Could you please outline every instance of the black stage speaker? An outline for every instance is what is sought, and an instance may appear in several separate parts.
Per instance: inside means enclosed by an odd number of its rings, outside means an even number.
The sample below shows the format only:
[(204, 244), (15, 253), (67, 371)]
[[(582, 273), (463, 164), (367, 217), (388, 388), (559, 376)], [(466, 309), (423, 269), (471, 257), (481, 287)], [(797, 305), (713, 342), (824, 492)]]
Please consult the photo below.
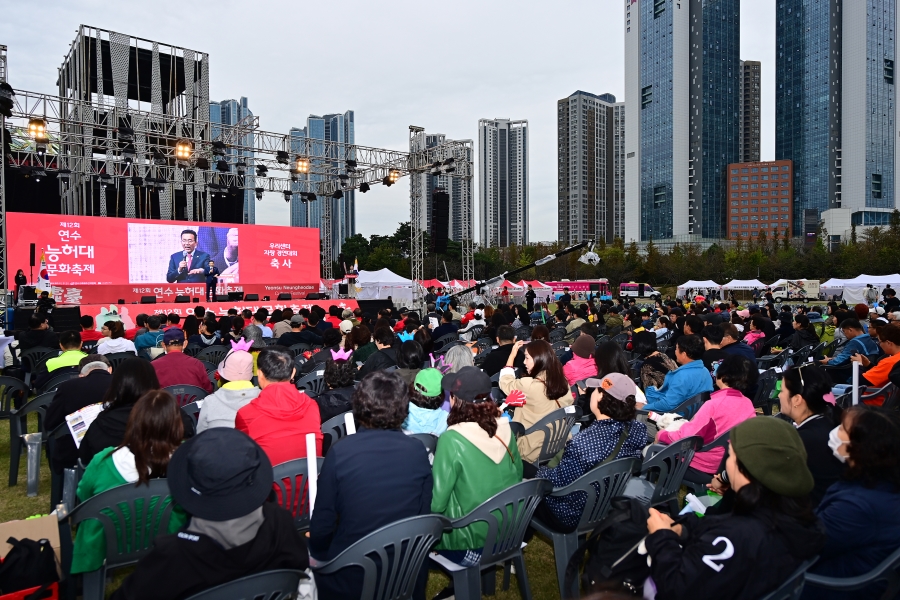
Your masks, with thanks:
[(305, 299), (310, 300), (318, 300), (322, 299), (319, 293), (315, 293), (311, 292), (306, 294)]
[(35, 255), (36, 247), (35, 243), (31, 243), (30, 246), (30, 266), (33, 267), (35, 266), (35, 262), (36, 258)]
[(432, 252), (444, 255), (447, 251), (449, 223), (449, 212), (450, 196), (445, 190), (435, 190), (432, 195), (432, 217), (431, 230)]
[(228, 292), (228, 300), (231, 301), (243, 301), (244, 299), (244, 293), (242, 292), (237, 291), (235, 292)]
[(292, 298), (291, 293), (279, 293), (277, 299), (280, 301), (287, 300), (291, 300)]
[(247, 294), (244, 298), (245, 301), (259, 301), (259, 297), (258, 294)]
[(157, 300), (157, 296), (142, 296), (140, 302), (142, 304), (155, 304)]
[(117, 303), (117, 304), (122, 305), (126, 304), (125, 300), (120, 298)]
[(22, 299), (26, 301), (36, 301), (38, 297), (37, 295), (36, 286), (23, 286), (23, 294)]
[(177, 295), (175, 298), (175, 303), (190, 303), (190, 296), (186, 295)]
[(215, 301), (218, 302), (228, 302), (229, 300), (229, 296), (227, 295), (216, 295), (215, 297)]
[(349, 293), (349, 285), (347, 284), (338, 284), (338, 291), (339, 295), (348, 295)]
[[(79, 321), (81, 316), (80, 307), (72, 307), (67, 306), (55, 308), (51, 314), (52, 326), (54, 330), (58, 332), (70, 330), (77, 331), (81, 329)], [(28, 320), (34, 312), (34, 308), (16, 308), (13, 317), (13, 328), (19, 330), (28, 330)]]
[(380, 310), (385, 309), (392, 308), (392, 303), (387, 300), (357, 300), (358, 304), (364, 314), (369, 314), (375, 318)]

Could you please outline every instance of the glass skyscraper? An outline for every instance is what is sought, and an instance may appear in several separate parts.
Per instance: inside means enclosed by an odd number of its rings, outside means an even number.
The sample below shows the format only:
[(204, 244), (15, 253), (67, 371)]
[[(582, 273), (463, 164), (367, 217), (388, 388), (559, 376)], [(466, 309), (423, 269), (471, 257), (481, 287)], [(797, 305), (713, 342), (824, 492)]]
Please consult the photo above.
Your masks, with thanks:
[[(322, 228), (322, 202), (331, 202), (333, 254), (335, 258), (340, 254), (343, 241), (355, 234), (355, 190), (344, 191), (343, 198), (337, 199), (320, 197), (314, 202), (304, 202), (295, 194), (291, 202), (291, 226), (297, 226)], [(290, 129), (291, 140), (298, 140), (302, 138), (351, 144), (355, 144), (354, 111), (350, 110), (342, 114), (309, 115), (306, 127)], [(334, 159), (336, 165), (343, 168), (344, 158), (329, 155), (325, 145), (312, 142), (311, 158)], [(298, 143), (292, 143), (292, 153), (298, 152), (302, 146)], [(321, 180), (321, 175), (308, 175), (309, 179), (314, 182)], [(300, 186), (294, 184), (295, 192)]]
[(740, 24), (740, 0), (625, 0), (625, 53), (627, 129), (625, 145), (626, 199), (625, 240), (676, 239), (686, 236), (724, 237), (726, 230), (726, 170), (729, 163), (736, 162), (739, 156)]
[[(245, 96), (238, 100), (231, 99), (218, 102), (210, 101), (211, 138), (215, 140), (221, 136), (221, 128), (216, 127), (216, 123), (235, 126), (244, 118), (253, 115), (248, 106), (248, 100)], [(254, 152), (245, 150), (243, 151), (232, 148), (227, 148), (226, 153), (228, 162), (234, 173), (234, 165), (242, 160), (248, 165), (245, 180), (245, 189), (243, 193), (243, 223), (250, 224), (255, 224), (255, 180), (253, 166)], [(253, 132), (248, 132), (241, 143), (245, 147), (254, 147)]]

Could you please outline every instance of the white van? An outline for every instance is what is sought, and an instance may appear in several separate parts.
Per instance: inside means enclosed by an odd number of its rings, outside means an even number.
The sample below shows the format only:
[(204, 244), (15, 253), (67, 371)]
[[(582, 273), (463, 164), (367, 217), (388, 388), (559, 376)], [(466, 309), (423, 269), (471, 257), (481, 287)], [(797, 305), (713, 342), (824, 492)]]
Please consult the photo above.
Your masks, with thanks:
[(651, 299), (655, 301), (661, 299), (661, 292), (657, 291), (651, 285), (644, 283), (629, 282), (625, 283), (621, 283), (619, 287), (619, 298)]

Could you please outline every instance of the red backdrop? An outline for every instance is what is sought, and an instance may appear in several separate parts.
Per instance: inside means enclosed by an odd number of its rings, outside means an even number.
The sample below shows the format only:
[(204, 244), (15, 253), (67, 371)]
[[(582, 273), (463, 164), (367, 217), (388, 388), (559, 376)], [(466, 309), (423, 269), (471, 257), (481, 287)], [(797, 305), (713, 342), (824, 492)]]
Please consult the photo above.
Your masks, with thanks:
[(320, 265), (318, 229), (307, 228), (184, 222), (92, 217), (79, 217), (25, 213), (8, 213), (9, 263), (12, 273), (20, 268), (29, 276), (29, 244), (36, 244), (35, 279), (39, 270), (41, 253), (45, 255), (55, 298), (61, 303), (76, 304), (114, 303), (119, 299), (131, 302), (145, 295), (155, 295), (159, 301), (173, 301), (176, 294), (204, 298), (205, 282), (167, 282), (165, 276), (170, 256), (181, 253), (180, 232), (183, 228), (199, 231), (199, 250), (208, 252), (212, 258), (221, 257), (229, 230), (237, 230), (240, 252), (233, 278), (221, 278), (219, 292), (240, 291), (276, 298), (282, 292), (318, 292)]

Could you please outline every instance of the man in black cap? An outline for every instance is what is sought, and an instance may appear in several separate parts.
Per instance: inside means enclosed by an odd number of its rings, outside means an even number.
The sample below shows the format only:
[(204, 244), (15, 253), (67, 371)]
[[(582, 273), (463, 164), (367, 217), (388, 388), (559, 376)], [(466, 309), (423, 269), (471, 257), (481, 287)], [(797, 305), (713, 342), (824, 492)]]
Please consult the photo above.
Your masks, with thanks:
[(248, 575), (276, 569), (307, 569), (309, 562), (305, 540), (295, 529), (291, 514), (274, 503), (265, 502), (272, 489), (273, 471), (265, 452), (244, 433), (230, 428), (212, 428), (186, 442), (173, 454), (167, 469), (167, 477), (173, 500), (193, 517), (179, 534), (156, 537), (153, 550), (138, 562), (136, 568), (112, 597), (116, 600), (160, 600), (185, 598), (207, 589)]

